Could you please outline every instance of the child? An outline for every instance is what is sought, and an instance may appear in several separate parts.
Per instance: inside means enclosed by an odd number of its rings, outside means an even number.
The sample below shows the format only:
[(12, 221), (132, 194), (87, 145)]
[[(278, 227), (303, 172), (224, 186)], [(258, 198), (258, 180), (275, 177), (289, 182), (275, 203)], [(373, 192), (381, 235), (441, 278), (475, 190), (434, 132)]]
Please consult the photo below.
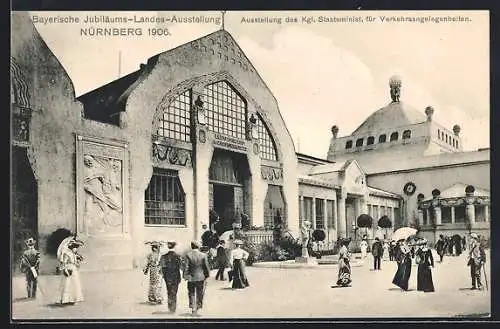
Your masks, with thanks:
[(20, 264), (20, 268), (21, 272), (25, 274), (27, 285), (27, 290), (28, 298), (36, 298), (37, 284), (37, 280), (39, 268), (40, 260), (40, 253), (35, 249), (35, 245), (36, 241), (32, 238), (29, 238), (26, 242), (27, 249), (23, 253)]

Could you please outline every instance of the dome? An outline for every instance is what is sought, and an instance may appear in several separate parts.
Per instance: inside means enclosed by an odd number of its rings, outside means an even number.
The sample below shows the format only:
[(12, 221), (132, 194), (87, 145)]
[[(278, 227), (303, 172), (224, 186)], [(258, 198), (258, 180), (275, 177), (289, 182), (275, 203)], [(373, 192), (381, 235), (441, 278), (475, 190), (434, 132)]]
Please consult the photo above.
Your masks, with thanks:
[(376, 130), (390, 130), (398, 127), (421, 123), (426, 121), (427, 117), (424, 113), (402, 102), (393, 102), (378, 110), (369, 116), (353, 133), (353, 135), (357, 134), (366, 133)]

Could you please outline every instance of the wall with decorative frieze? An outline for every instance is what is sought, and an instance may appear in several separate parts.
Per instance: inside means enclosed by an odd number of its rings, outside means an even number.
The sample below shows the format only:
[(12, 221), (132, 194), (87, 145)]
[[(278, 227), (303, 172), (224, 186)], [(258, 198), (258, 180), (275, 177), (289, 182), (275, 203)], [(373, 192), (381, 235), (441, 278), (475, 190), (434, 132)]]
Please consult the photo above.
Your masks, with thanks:
[[(298, 192), (297, 181), (297, 161), (292, 139), (279, 112), (277, 101), (229, 33), (225, 31), (219, 31), (156, 56), (147, 63), (148, 74), (128, 96), (126, 111), (120, 115), (125, 124), (130, 123), (131, 129), (136, 131), (136, 135), (150, 136), (155, 134), (161, 113), (180, 93), (191, 88), (195, 94), (201, 93), (205, 85), (223, 80), (228, 82), (246, 99), (249, 113), (259, 113), (267, 125), (276, 144), (283, 174), (281, 179), (273, 178), (273, 184), (283, 182), (285, 198), (294, 201), (288, 203), (289, 218), (298, 218), (298, 206), (295, 201)], [(211, 157), (211, 152), (204, 152), (201, 146), (222, 148), (246, 153), (250, 163), (254, 162), (251, 155), (258, 153), (258, 148), (250, 141), (246, 141), (245, 145), (225, 138), (219, 138), (207, 129), (201, 134), (197, 125), (194, 136), (201, 143), (196, 147), (194, 167), (201, 166), (200, 151), (204, 157)], [(263, 202), (265, 195), (265, 186), (260, 182), (254, 182), (255, 174), (262, 181), (260, 162), (256, 162), (256, 167), (249, 166), (252, 171), (252, 183), (259, 192), (253, 192), (253, 202)], [(136, 138), (130, 152), (137, 150), (138, 162), (145, 163), (148, 155), (147, 150), (151, 147), (146, 139)], [(146, 188), (150, 175), (145, 167), (144, 174), (131, 184)], [(200, 207), (204, 204), (209, 207), (208, 189), (205, 194), (207, 198), (206, 202), (197, 202)], [(203, 166), (209, 165), (211, 159), (203, 159)], [(298, 230), (298, 223), (292, 223), (292, 229)], [(253, 204), (252, 209), (258, 207)], [(202, 214), (197, 211), (197, 216)], [(192, 219), (198, 221), (202, 219)]]

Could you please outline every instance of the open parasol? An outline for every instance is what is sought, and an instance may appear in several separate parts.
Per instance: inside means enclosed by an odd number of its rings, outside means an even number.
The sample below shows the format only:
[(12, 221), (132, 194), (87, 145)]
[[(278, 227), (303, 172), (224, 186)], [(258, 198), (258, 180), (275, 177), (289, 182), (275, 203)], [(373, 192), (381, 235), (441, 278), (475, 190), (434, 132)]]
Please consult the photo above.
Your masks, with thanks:
[(417, 229), (408, 227), (404, 227), (397, 229), (392, 235), (392, 239), (396, 241), (402, 240), (406, 240), (406, 239), (415, 235), (416, 235), (417, 231)]
[(234, 231), (232, 230), (228, 230), (230, 231), (225, 231), (219, 238), (219, 240), (222, 240), (228, 243), (232, 236), (234, 239)]

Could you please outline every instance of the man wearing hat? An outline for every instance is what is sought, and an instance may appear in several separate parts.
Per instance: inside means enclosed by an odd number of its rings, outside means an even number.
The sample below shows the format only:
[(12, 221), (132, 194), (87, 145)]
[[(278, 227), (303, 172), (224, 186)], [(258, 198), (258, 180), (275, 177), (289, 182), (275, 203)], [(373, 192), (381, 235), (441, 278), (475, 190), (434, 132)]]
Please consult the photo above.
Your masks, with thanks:
[(27, 285), (27, 290), (28, 298), (36, 298), (37, 284), (37, 280), (39, 268), (40, 260), (40, 253), (35, 248), (36, 239), (29, 238), (26, 242), (27, 249), (23, 253), (20, 264), (20, 268), (21, 272), (25, 274)]
[(483, 265), (486, 261), (486, 257), (484, 249), (481, 245), (479, 239), (478, 235), (474, 233), (471, 233), (471, 241), (469, 253), (469, 257), (468, 264), (470, 267), (470, 271), (472, 283), (472, 290), (478, 289), (482, 289), (481, 276), (481, 269)]
[(383, 251), (383, 247), (378, 237), (377, 238), (376, 236), (375, 241), (372, 246), (372, 254), (374, 258), (374, 270), (380, 270), (381, 256), (382, 258)]
[(183, 277), (187, 282), (189, 302), (189, 306), (192, 310), (192, 315), (197, 315), (199, 309), (203, 308), (203, 302), (206, 280), (210, 274), (210, 270), (207, 255), (199, 251), (200, 245), (196, 240), (191, 243), (191, 250), (185, 255), (185, 259), (183, 273)]
[(178, 287), (181, 281), (181, 273), (180, 275), (181, 261), (180, 256), (174, 251), (175, 245), (176, 247), (176, 242), (172, 241), (167, 241), (168, 252), (162, 255), (160, 259), (160, 264), (167, 291), (168, 308), (171, 313), (175, 313), (176, 309), (177, 301), (177, 297)]

